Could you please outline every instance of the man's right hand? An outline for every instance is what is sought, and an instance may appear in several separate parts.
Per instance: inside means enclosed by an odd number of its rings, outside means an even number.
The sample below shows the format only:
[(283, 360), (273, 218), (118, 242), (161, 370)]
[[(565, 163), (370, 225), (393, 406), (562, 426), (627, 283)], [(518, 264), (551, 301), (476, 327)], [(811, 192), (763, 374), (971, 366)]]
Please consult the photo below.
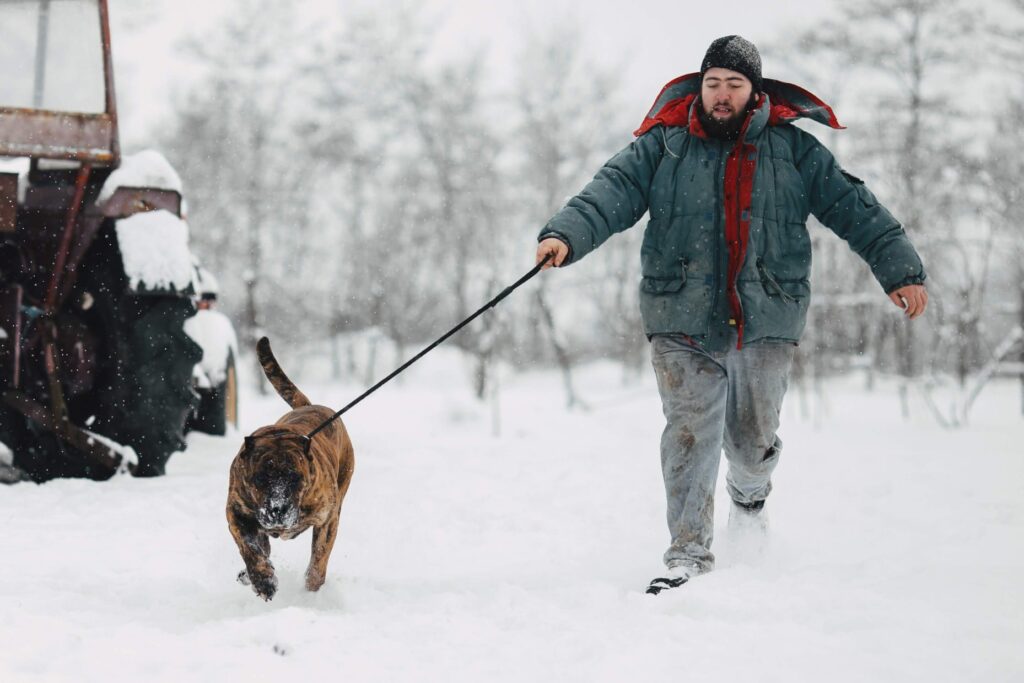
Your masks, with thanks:
[(569, 248), (563, 241), (557, 238), (551, 237), (543, 240), (539, 243), (536, 256), (536, 264), (542, 261), (551, 254), (552, 258), (543, 266), (542, 271), (554, 266), (558, 267), (562, 265), (569, 253)]

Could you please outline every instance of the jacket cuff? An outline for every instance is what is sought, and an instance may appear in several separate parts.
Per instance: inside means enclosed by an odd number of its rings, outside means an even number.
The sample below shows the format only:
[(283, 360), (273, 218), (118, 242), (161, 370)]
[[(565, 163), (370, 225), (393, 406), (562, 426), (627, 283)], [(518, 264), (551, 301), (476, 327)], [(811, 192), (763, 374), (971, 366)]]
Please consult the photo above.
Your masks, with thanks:
[(923, 285), (926, 276), (922, 274), (919, 276), (912, 276), (905, 278), (897, 283), (885, 289), (887, 295), (903, 287), (911, 285)]
[(538, 239), (538, 243), (549, 238), (554, 238), (564, 243), (568, 249), (568, 253), (566, 257), (563, 261), (562, 265), (569, 265), (573, 260), (573, 249), (570, 241), (565, 235), (559, 232), (550, 230), (546, 230), (539, 235)]

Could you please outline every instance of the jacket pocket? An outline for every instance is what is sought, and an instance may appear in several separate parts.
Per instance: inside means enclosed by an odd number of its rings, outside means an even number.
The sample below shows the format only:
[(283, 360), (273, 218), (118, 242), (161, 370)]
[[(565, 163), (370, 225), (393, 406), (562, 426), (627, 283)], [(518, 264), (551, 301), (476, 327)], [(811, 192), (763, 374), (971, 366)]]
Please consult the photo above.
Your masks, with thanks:
[(659, 295), (673, 293), (680, 291), (684, 286), (686, 282), (686, 269), (680, 268), (680, 277), (676, 278), (665, 278), (643, 277), (641, 283), (641, 290), (649, 294)]
[(767, 295), (770, 296), (777, 295), (785, 301), (791, 303), (796, 303), (797, 299), (787, 292), (785, 290), (760, 258), (756, 263), (762, 285)]

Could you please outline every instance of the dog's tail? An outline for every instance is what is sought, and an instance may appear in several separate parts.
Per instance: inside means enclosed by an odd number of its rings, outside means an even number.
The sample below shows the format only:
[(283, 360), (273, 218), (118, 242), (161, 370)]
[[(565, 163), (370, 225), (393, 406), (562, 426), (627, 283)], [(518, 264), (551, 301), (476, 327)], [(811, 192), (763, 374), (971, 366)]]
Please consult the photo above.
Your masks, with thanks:
[(266, 376), (277, 392), (292, 408), (311, 405), (310, 400), (296, 386), (288, 377), (281, 368), (271, 349), (270, 343), (267, 337), (261, 337), (257, 343), (257, 356)]

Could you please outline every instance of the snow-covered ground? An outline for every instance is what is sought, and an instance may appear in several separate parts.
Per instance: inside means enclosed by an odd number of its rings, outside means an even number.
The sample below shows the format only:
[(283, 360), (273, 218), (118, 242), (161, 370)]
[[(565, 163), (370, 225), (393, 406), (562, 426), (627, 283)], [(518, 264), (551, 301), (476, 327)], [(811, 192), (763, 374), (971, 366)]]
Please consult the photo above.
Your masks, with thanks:
[[(801, 417), (797, 392), (790, 394), (781, 433), (786, 445), (769, 504), (772, 531), (760, 551), (728, 538), (726, 494), (720, 488), (716, 572), (656, 598), (643, 593), (667, 542), (659, 466), (660, 408), (650, 376), (639, 385), (622, 386), (619, 369), (597, 364), (582, 371), (579, 382), (592, 411), (566, 413), (559, 377), (553, 372), (504, 377), (501, 394), (500, 437), (494, 437), (492, 409), (471, 399), (462, 363), (442, 348), (346, 416), (358, 461), (325, 587), (316, 595), (301, 588), (310, 537), (272, 545), (281, 589), (267, 604), (233, 579), (242, 565), (223, 516), (228, 466), (241, 439), (191, 435), (189, 450), (172, 458), (168, 476), (157, 480), (68, 481), (0, 487), (0, 681), (672, 681), (1024, 681), (1024, 446), (1017, 384), (993, 384), (980, 399), (970, 428), (941, 432), (916, 404), (914, 420), (904, 423), (891, 386), (867, 395), (853, 379), (828, 385), (827, 406), (812, 404), (818, 424)], [(285, 408), (276, 396), (243, 395), (243, 432), (274, 420)], [(315, 380), (308, 373), (300, 385), (316, 401), (340, 407), (363, 387)]]

